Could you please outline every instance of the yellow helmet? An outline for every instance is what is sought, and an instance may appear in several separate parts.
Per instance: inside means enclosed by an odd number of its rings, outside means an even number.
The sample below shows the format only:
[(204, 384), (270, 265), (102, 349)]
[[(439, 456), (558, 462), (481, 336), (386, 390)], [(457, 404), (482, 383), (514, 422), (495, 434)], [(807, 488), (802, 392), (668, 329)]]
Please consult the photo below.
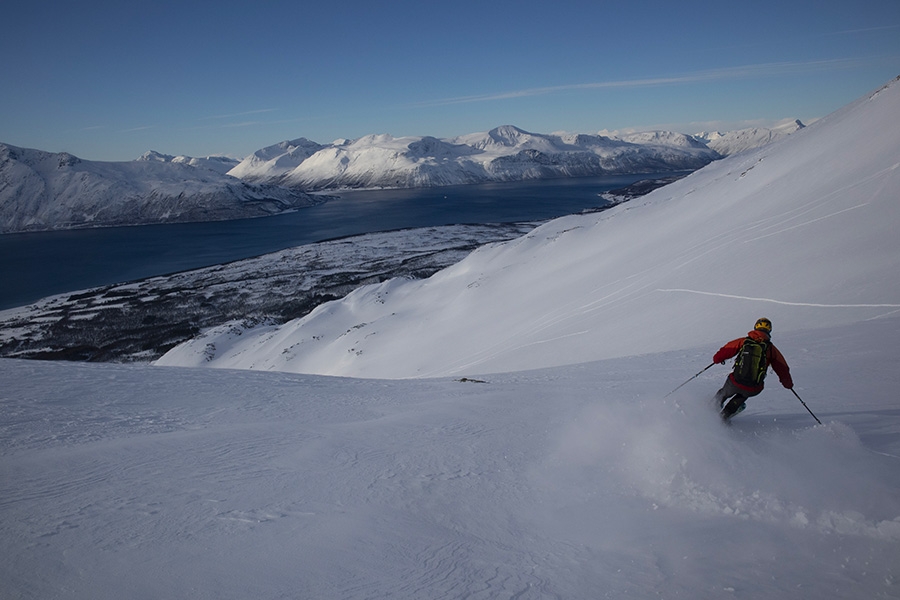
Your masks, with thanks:
[(771, 334), (772, 328), (772, 324), (770, 320), (766, 318), (759, 318), (756, 322), (754, 329), (758, 331), (763, 331), (767, 333)]

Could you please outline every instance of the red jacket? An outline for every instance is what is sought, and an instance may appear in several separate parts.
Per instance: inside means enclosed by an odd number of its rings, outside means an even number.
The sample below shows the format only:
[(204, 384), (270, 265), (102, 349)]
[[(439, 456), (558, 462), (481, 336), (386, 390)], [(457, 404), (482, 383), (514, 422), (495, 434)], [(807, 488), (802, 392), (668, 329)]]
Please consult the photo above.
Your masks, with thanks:
[[(749, 332), (747, 336), (759, 341), (767, 342), (766, 359), (777, 375), (782, 385), (787, 389), (793, 389), (793, 384), (789, 367), (780, 351), (771, 342), (767, 333), (755, 330)], [(723, 363), (727, 360), (737, 355), (746, 337), (742, 337), (726, 343), (713, 357), (713, 363)], [(736, 382), (732, 373), (729, 377), (734, 385), (741, 389), (757, 393), (763, 389), (763, 384), (753, 387), (740, 384)]]

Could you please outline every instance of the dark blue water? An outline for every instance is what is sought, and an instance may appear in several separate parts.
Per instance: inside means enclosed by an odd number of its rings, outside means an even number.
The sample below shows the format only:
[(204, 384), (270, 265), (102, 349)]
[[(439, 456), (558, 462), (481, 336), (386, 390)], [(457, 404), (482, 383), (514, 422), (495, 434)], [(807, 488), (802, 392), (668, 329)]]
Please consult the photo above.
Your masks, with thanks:
[(0, 235), (0, 309), (23, 305), (49, 295), (165, 274), (247, 258), (298, 245), (364, 233), (418, 227), (470, 223), (491, 223), (544, 220), (604, 205), (599, 194), (652, 176), (638, 175), (444, 187), (428, 189), (348, 192), (322, 205), (279, 216), (225, 222), (175, 224)]

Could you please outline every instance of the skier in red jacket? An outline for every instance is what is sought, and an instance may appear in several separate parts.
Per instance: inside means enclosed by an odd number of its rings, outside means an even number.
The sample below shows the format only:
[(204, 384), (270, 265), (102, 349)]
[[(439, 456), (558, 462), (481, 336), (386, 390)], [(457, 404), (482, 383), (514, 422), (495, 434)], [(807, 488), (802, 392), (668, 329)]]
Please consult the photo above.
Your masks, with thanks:
[(746, 337), (733, 340), (725, 344), (713, 357), (713, 362), (723, 364), (730, 358), (737, 356), (734, 369), (723, 386), (715, 395), (716, 405), (723, 419), (728, 420), (745, 408), (745, 400), (760, 393), (763, 389), (765, 375), (770, 364), (785, 389), (793, 389), (793, 384), (789, 367), (780, 351), (771, 342), (772, 323), (769, 319), (760, 318)]

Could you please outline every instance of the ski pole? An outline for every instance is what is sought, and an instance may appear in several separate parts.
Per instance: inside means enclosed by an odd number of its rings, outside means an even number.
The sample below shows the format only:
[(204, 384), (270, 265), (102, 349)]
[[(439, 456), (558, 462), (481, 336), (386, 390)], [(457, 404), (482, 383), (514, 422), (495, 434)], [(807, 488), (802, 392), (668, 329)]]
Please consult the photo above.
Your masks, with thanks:
[(803, 405), (806, 409), (820, 425), (822, 424), (820, 420), (816, 416), (809, 408), (804, 401), (800, 397), (792, 387), (791, 389), (792, 392)]
[(669, 396), (682, 387), (711, 367), (716, 363), (712, 363), (693, 376), (664, 396), (664, 398)]

